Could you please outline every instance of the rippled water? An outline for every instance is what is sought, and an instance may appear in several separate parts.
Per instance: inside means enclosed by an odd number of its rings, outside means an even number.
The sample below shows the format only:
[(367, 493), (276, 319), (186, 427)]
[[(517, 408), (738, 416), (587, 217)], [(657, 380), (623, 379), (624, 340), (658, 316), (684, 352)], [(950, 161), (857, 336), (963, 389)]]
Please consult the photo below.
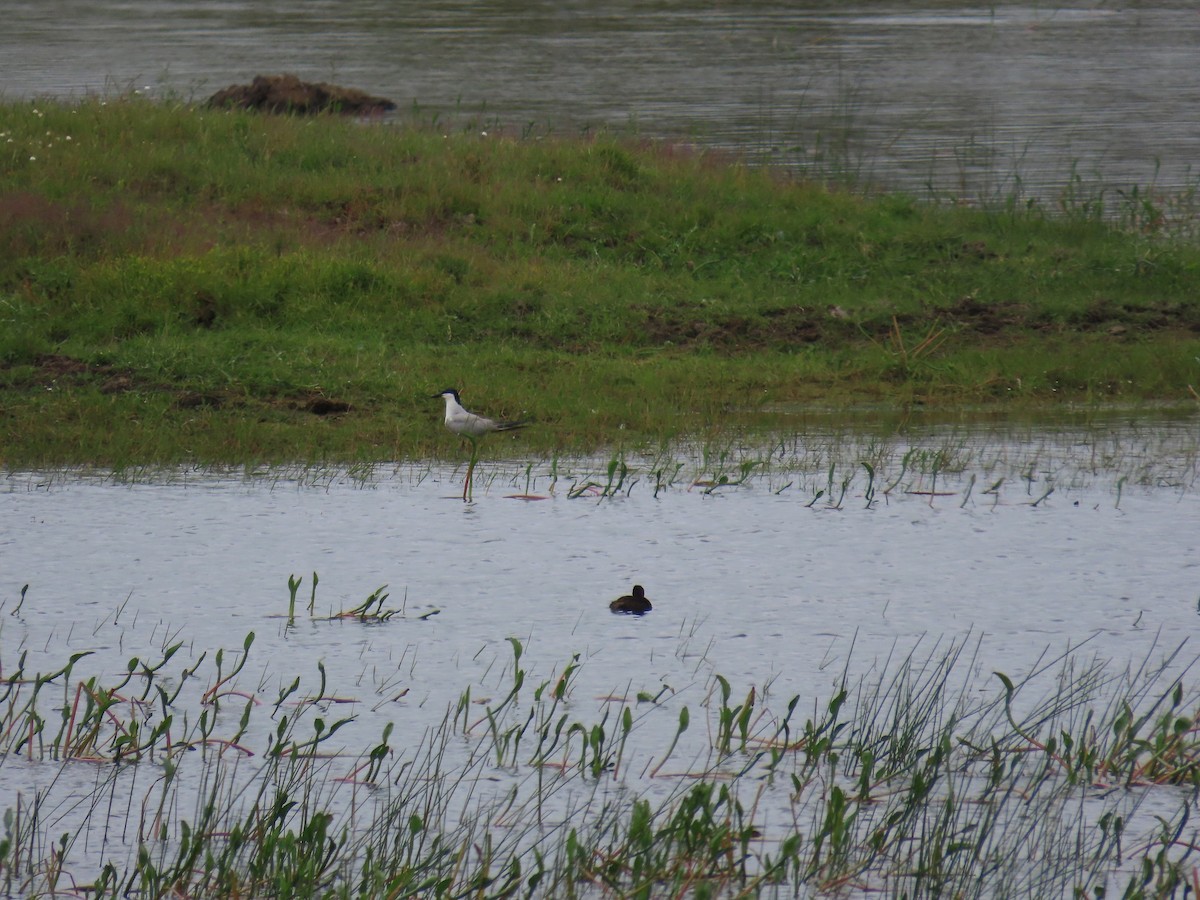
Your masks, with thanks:
[(1070, 188), (1088, 195), (1102, 181), (1114, 188), (1191, 186), (1200, 121), (1192, 112), (1200, 81), (1194, 50), (1200, 40), (1200, 14), (1184, 0), (1118, 5), (1100, 2), (964, 4), (939, 0), (915, 6), (906, 2), (701, 4), (666, 0), (650, 3), (568, 3), (442, 0), (413, 5), (374, 0), (293, 3), (210, 0), (186, 4), (151, 0), (98, 4), (74, 0), (15, 0), (5, 5), (0, 41), (6, 97), (71, 96), (134, 89), (201, 97), (259, 74), (292, 71), (305, 78), (354, 85), (451, 120), (464, 110), (512, 128), (559, 131), (632, 126), (649, 135), (681, 137), (783, 161), (823, 174), (877, 179), (886, 186), (989, 199), (1028, 192), (1050, 201)]
[[(1039, 433), (1008, 439), (934, 430), (918, 441), (852, 447), (819, 438), (749, 452), (761, 464), (742, 486), (723, 485), (715, 472), (742, 472), (737, 460), (690, 459), (669, 486), (655, 490), (654, 458), (626, 460), (632, 473), (615, 498), (597, 496), (607, 479), (605, 461), (508, 463), (479, 471), (474, 503), (462, 503), (460, 468), (409, 465), (363, 472), (247, 477), (178, 471), (126, 483), (111, 478), (10, 472), (0, 496), (0, 658), (7, 676), (25, 653), (27, 671), (52, 671), (74, 653), (91, 652), (77, 672), (115, 679), (133, 654), (150, 661), (177, 640), (191, 662), (220, 650), (236, 660), (250, 631), (256, 635), (249, 664), (234, 686), (267, 702), (296, 678), (315, 694), (320, 660), (328, 677), (325, 695), (349, 701), (327, 714), (356, 716), (339, 744), (357, 754), (394, 721), (403, 747), (434, 727), (468, 687), (476, 699), (502, 695), (512, 674), (512, 637), (521, 641), (530, 684), (553, 678), (578, 654), (577, 708), (599, 716), (612, 695), (661, 694), (677, 705), (700, 704), (719, 673), (741, 694), (753, 686), (777, 699), (799, 695), (807, 706), (829, 696), (840, 675), (884, 671), (887, 658), (961, 642), (974, 648), (967, 678), (986, 688), (995, 669), (1017, 677), (1069, 649), (1121, 668), (1164, 657), (1200, 625), (1200, 498), (1195, 489), (1199, 436), (1194, 419), (1154, 427)], [(93, 772), (9, 760), (0, 771), (0, 806), (39, 783), (65, 792), (49, 818), (70, 821), (74, 808), (65, 798), (92, 789)], [(315, 570), (317, 617), (356, 606), (385, 584), (396, 616), (382, 623), (310, 619), (305, 611)], [(656, 608), (644, 618), (613, 616), (606, 604), (636, 581), (644, 585)], [(670, 714), (641, 735), (652, 754), (668, 744), (675, 718)], [(288, 578), (301, 575), (298, 624), (287, 628)], [(876, 459), (874, 482), (856, 459)], [(132, 766), (126, 778), (152, 779)]]
[[(1155, 431), (1035, 435), (1023, 443), (936, 436), (927, 444), (890, 446), (872, 482), (854, 460), (838, 462), (831, 478), (818, 439), (806, 444), (814, 455), (773, 467), (769, 450), (743, 486), (720, 486), (715, 471), (739, 478), (737, 461), (690, 463), (669, 487), (654, 491), (653, 460), (628, 459), (632, 473), (617, 498), (599, 498), (604, 466), (533, 463), (477, 472), (476, 503), (461, 503), (461, 469), (405, 466), (353, 477), (326, 472), (313, 482), (282, 475), (249, 478), (178, 472), (129, 484), (99, 478), (8, 474), (0, 512), (0, 555), (9, 609), (21, 584), (32, 585), (21, 614), (4, 635), (36, 648), (52, 638), (58, 650), (88, 642), (91, 625), (114, 614), (152, 616), (206, 644), (239, 643), (246, 630), (315, 655), (346, 628), (321, 625), (280, 634), (275, 618), (286, 612), (288, 576), (319, 572), (318, 612), (347, 608), (385, 584), (408, 618), (370, 635), (392, 650), (417, 641), (433, 682), (453, 681), (460, 658), (510, 635), (527, 638), (553, 663), (575, 649), (585, 653), (602, 681), (610, 672), (655, 675), (654, 653), (670, 655), (683, 633), (709, 634), (708, 662), (726, 675), (756, 679), (778, 675), (811, 689), (814, 644), (836, 648), (855, 637), (869, 652), (928, 633), (980, 631), (1000, 662), (1021, 665), (1032, 644), (1057, 645), (1094, 636), (1105, 650), (1122, 653), (1161, 626), (1175, 633), (1196, 623), (1200, 561), (1200, 503), (1194, 490), (1196, 422), (1185, 419)], [(606, 601), (640, 581), (657, 602), (653, 616), (638, 621), (610, 618)], [(440, 612), (425, 622), (413, 618), (436, 607)]]

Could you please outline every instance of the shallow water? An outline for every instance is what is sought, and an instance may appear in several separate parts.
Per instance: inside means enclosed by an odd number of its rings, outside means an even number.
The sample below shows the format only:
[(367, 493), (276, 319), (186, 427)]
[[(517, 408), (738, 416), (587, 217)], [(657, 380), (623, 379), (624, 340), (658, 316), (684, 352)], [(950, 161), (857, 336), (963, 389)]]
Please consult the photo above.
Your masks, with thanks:
[[(720, 485), (712, 459), (691, 458), (673, 484), (656, 491), (649, 473), (656, 460), (627, 459), (636, 476), (613, 498), (582, 487), (605, 482), (605, 461), (504, 463), (479, 471), (474, 503), (462, 503), (459, 467), (404, 465), (361, 473), (278, 473), (262, 478), (176, 470), (128, 482), (91, 474), (7, 472), (0, 497), (0, 664), (8, 677), (26, 652), (26, 671), (49, 672), (86, 650), (75, 674), (115, 681), (132, 655), (153, 662), (169, 644), (183, 641), (182, 655), (165, 669), (176, 681), (185, 664), (223, 649), (227, 671), (250, 631), (256, 635), (246, 669), (231, 686), (268, 704), (298, 676), (304, 697), (317, 695), (319, 660), (326, 669), (326, 719), (355, 716), (334, 742), (352, 755), (331, 774), (345, 774), (391, 720), (399, 753), (410, 751), (469, 687), (474, 702), (500, 699), (513, 679), (513, 637), (521, 642), (528, 685), (554, 679), (578, 653), (574, 715), (599, 718), (613, 696), (660, 695), (665, 714), (639, 730), (643, 766), (662, 759), (680, 707), (702, 708), (718, 673), (731, 683), (735, 700), (752, 687), (777, 708), (799, 695), (802, 710), (825, 705), (844, 671), (852, 680), (881, 674), (907, 654), (936, 656), (953, 643), (969, 647), (962, 683), (969, 696), (997, 690), (994, 670), (1018, 679), (1068, 650), (1118, 671), (1165, 658), (1200, 625), (1200, 497), (1196, 485), (1197, 423), (1186, 419), (1158, 427), (1044, 432), (1006, 439), (937, 429), (885, 449), (810, 438), (800, 456), (787, 457), (783, 446), (755, 451), (769, 460), (741, 486)], [(111, 776), (104, 767), (31, 763), (9, 756), (0, 766), (0, 808), (41, 785), (49, 833), (56, 836), (83, 813), (73, 802)], [(357, 606), (384, 584), (394, 618), (376, 623), (322, 617)], [(646, 617), (613, 616), (606, 605), (636, 582), (644, 584), (656, 607)], [(136, 835), (124, 808), (114, 813), (107, 845), (94, 836), (88, 853), (129, 853)], [(153, 791), (156, 767), (134, 766), (115, 776), (117, 797)], [(953, 448), (959, 465), (938, 474), (918, 464), (919, 453)], [(678, 772), (703, 763), (703, 748), (688, 737), (668, 768)], [(287, 627), (288, 577), (302, 576), (296, 625)], [(272, 724), (265, 710), (243, 743), (260, 751)], [(313, 571), (320, 573), (313, 620), (306, 613)], [(864, 477), (865, 447), (875, 454), (877, 482)], [(1184, 671), (1196, 652), (1187, 645), (1170, 668)], [(640, 789), (663, 791), (662, 780), (637, 780)], [(851, 475), (846, 492), (825, 489)]]
[[(673, 653), (681, 634), (704, 633), (707, 661), (726, 676), (759, 680), (778, 675), (811, 690), (814, 643), (838, 656), (853, 638), (866, 656), (925, 634), (982, 633), (998, 665), (1025, 666), (1032, 644), (1061, 647), (1086, 638), (1120, 656), (1160, 628), (1180, 634), (1197, 623), (1200, 500), (1194, 490), (1196, 422), (1183, 419), (1153, 439), (1148, 431), (1042, 434), (1018, 444), (939, 437), (910, 446), (940, 453), (961, 471), (924, 472), (907, 444), (893, 446), (877, 468), (873, 503), (866, 505), (867, 475), (852, 462), (840, 465), (832, 482), (824, 468), (835, 450), (817, 454), (814, 472), (766, 463), (741, 486), (714, 487), (713, 462), (698, 462), (656, 495), (646, 460), (615, 499), (578, 488), (605, 483), (603, 460), (549, 476), (546, 465), (505, 463), (478, 472), (474, 503), (461, 503), (461, 469), (432, 466), (384, 467), (366, 477), (324, 472), (315, 480), (178, 472), (136, 482), (9, 473), (0, 514), (0, 549), (8, 610), (21, 584), (31, 584), (20, 618), (21, 644), (36, 647), (51, 639), (60, 650), (88, 643), (92, 624), (120, 615), (159, 619), (204, 645), (239, 646), (246, 631), (317, 656), (347, 626), (322, 623), (284, 634), (276, 618), (287, 613), (287, 578), (318, 572), (317, 613), (350, 609), (384, 584), (406, 619), (369, 632), (348, 628), (352, 641), (384, 642), (390, 651), (413, 642), (441, 681), (480, 646), (517, 635), (553, 664), (580, 650), (598, 672), (655, 674), (654, 658)], [(638, 581), (657, 605), (646, 619), (612, 618), (606, 603)], [(834, 507), (843, 477), (852, 480)], [(1157, 453), (1152, 469), (1140, 454)], [(1165, 460), (1172, 447), (1185, 456)]]
[(7, 4), (0, 36), (4, 94), (9, 97), (70, 96), (131, 90), (201, 97), (259, 74), (283, 72), (356, 86), (450, 122), (469, 112), (482, 123), (572, 133), (582, 129), (634, 127), (644, 134), (686, 139), (781, 161), (824, 175), (876, 180), (886, 186), (977, 199), (1032, 195), (1049, 202), (1072, 190), (1089, 197), (1099, 186), (1177, 189), (1194, 183), (1193, 161), (1200, 123), (1191, 112), (1200, 81), (1195, 59), (1200, 17), (1184, 0), (1120, 5), (1098, 2), (965, 4), (940, 0), (919, 6), (896, 2), (716, 5), (681, 2), (561, 3), (443, 0), (416, 5), (370, 0), (292, 4), (214, 0), (184, 4), (154, 0), (101, 4), (70, 0), (16, 0)]

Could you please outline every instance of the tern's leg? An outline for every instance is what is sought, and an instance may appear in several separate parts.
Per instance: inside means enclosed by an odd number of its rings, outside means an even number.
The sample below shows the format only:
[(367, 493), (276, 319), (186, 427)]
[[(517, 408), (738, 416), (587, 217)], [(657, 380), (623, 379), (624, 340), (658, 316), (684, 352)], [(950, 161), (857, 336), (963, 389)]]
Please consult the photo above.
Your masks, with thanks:
[(463, 501), (467, 502), (469, 498), (473, 500), (473, 471), (477, 461), (478, 451), (478, 446), (477, 442), (474, 438), (468, 437), (472, 450), (464, 484)]

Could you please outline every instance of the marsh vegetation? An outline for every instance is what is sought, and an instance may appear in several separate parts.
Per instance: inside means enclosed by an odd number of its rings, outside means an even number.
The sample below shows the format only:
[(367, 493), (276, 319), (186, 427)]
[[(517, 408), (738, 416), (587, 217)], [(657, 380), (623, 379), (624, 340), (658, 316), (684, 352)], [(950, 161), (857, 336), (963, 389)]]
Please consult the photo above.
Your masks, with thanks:
[[(39, 786), (6, 812), (0, 850), (0, 882), (10, 896), (532, 897), (797, 895), (1173, 897), (1195, 889), (1191, 839), (1184, 836), (1200, 777), (1194, 688), (1181, 677), (1181, 648), (1164, 647), (1165, 659), (1123, 671), (1078, 649), (1040, 660), (1022, 677), (974, 671), (978, 637), (901, 649), (882, 666), (861, 672), (850, 659), (819, 696), (777, 697), (769, 684), (734, 683), (699, 660), (686, 687), (632, 680), (611, 696), (591, 697), (575, 688), (585, 661), (577, 652), (540, 676), (527, 669), (521, 640), (509, 638), (507, 660), (491, 649), (482, 673), (429, 726), (413, 732), (399, 716), (370, 737), (361, 725), (396, 707), (420, 675), (416, 668), (362, 678), (354, 695), (331, 693), (323, 664), (296, 676), (256, 659), (253, 632), (239, 646), (196, 653), (183, 633), (156, 634), (157, 651), (131, 656), (123, 672), (93, 670), (85, 653), (73, 654), (52, 670), (33, 670), (23, 657), (6, 671), (0, 713), (5, 769)], [(119, 612), (105, 628), (120, 637)]]
[[(1200, 776), (1194, 648), (1182, 637), (1195, 624), (1196, 602), (1184, 547), (1197, 526), (1198, 439), (1187, 420), (1011, 439), (942, 427), (909, 442), (813, 431), (802, 445), (694, 447), (693, 453), (481, 464), (475, 504), (459, 501), (463, 465), (251, 473), (8, 473), (5, 509), (6, 554), (32, 582), (3, 599), (0, 765), (6, 809), (0, 877), (11, 896), (738, 896), (1180, 897), (1195, 889), (1193, 816)], [(654, 610), (644, 617), (611, 616), (607, 601), (628, 587), (623, 573), (651, 573)], [(82, 522), (103, 522), (78, 555)]]
[[(1193, 649), (1166, 637), (1195, 625), (1182, 537), (1195, 525), (1198, 248), (1153, 195), (1131, 195), (1118, 212), (1085, 196), (975, 208), (837, 191), (671, 144), (597, 136), (571, 142), (425, 121), (381, 129), (327, 119), (270, 118), (126, 99), (0, 106), (0, 459), (5, 469), (6, 570), (27, 572), (3, 597), (0, 762), (6, 787), (0, 882), (9, 895), (302, 897), (803, 895), (1172, 897), (1198, 891), (1191, 823), (1199, 780)], [(537, 421), (513, 443), (492, 435), (477, 475), (479, 503), (455, 503), (468, 462), (428, 394), (451, 383), (493, 414)], [(656, 606), (646, 618), (610, 616), (606, 601), (644, 576)], [(961, 428), (990, 416), (1020, 435), (1015, 443)], [(718, 641), (709, 627), (747, 589), (766, 602), (740, 605)], [(1047, 650), (1030, 650), (1029, 622), (1049, 611)], [(757, 583), (747, 560), (764, 560), (774, 581)]]

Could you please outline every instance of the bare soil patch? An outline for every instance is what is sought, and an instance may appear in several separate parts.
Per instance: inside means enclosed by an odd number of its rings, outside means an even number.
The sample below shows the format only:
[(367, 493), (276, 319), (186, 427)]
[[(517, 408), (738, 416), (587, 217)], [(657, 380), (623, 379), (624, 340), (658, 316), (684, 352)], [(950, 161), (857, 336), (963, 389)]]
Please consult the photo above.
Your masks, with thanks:
[(339, 86), (322, 82), (314, 83), (303, 81), (293, 74), (257, 75), (249, 85), (233, 85), (217, 92), (207, 101), (210, 107), (250, 109), (269, 113), (314, 114), (327, 112), (351, 115), (375, 115), (396, 109), (396, 104), (391, 100), (370, 95), (358, 89)]

